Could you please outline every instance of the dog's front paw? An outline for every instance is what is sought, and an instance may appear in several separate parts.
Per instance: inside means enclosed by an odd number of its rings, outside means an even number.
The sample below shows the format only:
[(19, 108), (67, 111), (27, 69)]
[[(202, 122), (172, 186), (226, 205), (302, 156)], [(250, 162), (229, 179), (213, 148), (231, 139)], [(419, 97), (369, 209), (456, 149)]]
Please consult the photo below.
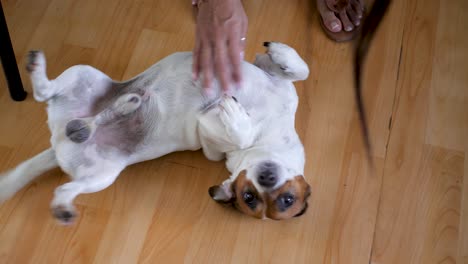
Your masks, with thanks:
[(235, 97), (225, 96), (221, 101), (219, 106), (221, 110), (219, 113), (219, 117), (224, 125), (227, 134), (229, 139), (236, 145), (241, 149), (246, 148), (251, 144), (252, 140), (252, 124), (251, 119), (249, 115), (246, 111), (237, 101)]
[(77, 216), (77, 214), (74, 208), (69, 208), (63, 205), (59, 205), (52, 208), (52, 213), (55, 218), (62, 224), (67, 225), (72, 225)]
[(288, 61), (288, 53), (291, 52), (292, 48), (284, 44), (276, 42), (264, 42), (263, 46), (267, 48), (267, 53), (270, 57), (273, 62), (278, 65), (283, 72), (287, 72), (289, 70)]
[(29, 73), (33, 73), (35, 71), (44, 67), (45, 67), (45, 57), (42, 51), (39, 51), (33, 50), (28, 53), (28, 62), (26, 66), (26, 68)]
[(303, 80), (307, 78), (309, 73), (309, 70), (307, 65), (297, 53), (295, 50), (287, 45), (277, 42), (264, 42), (263, 46), (264, 45), (267, 49), (267, 54), (276, 67), (272, 69), (268, 69), (275, 75), (280, 74), (284, 78), (292, 80)]

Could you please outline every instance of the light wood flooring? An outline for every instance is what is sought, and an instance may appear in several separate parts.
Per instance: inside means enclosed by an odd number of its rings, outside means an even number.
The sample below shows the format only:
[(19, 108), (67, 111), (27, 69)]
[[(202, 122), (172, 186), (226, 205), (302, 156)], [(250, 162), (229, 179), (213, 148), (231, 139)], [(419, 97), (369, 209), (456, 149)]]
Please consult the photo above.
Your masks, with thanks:
[[(296, 85), (300, 99), (296, 127), (306, 149), (307, 161), (305, 172), (313, 191), (308, 212), (302, 217), (287, 221), (263, 221), (248, 217), (212, 202), (207, 192), (210, 186), (221, 182), (228, 175), (223, 163), (208, 162), (200, 151), (176, 153), (129, 167), (111, 187), (98, 193), (79, 196), (76, 202), (81, 216), (73, 227), (59, 226), (50, 215), (49, 204), (55, 187), (68, 180), (59, 168), (49, 172), (21, 191), (0, 207), (0, 263), (334, 263), (386, 263), (393, 264), (416, 263), (468, 263), (468, 0), (395, 0), (370, 51), (365, 71), (365, 102), (369, 116), (376, 171), (373, 175), (367, 168), (353, 97), (351, 44), (337, 44), (327, 39), (321, 30), (314, 2), (310, 0), (244, 0), (249, 20), (246, 59), (252, 61), (256, 52), (263, 52), (262, 42), (272, 40), (283, 42), (295, 47), (312, 69), (309, 79)], [(189, 0), (2, 0), (25, 87), (31, 91), (29, 80), (24, 68), (28, 49), (43, 49), (48, 59), (48, 75), (53, 78), (74, 64), (91, 64), (119, 81), (130, 78), (162, 58), (176, 51), (192, 50), (194, 40), (194, 22)], [(45, 105), (34, 101), (30, 92), (26, 102), (14, 102), (9, 99), (4, 76), (0, 73), (0, 171), (4, 171), (47, 148), (50, 136), (46, 123)]]

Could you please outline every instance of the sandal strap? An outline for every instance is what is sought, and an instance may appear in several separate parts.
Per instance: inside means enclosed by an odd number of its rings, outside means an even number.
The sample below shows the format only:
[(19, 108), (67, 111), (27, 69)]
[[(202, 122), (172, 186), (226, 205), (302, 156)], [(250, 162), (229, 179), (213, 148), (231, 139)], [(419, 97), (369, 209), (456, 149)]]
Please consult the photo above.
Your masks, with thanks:
[(344, 10), (350, 5), (350, 1), (348, 0), (325, 0), (327, 7), (331, 10), (336, 13), (339, 13)]

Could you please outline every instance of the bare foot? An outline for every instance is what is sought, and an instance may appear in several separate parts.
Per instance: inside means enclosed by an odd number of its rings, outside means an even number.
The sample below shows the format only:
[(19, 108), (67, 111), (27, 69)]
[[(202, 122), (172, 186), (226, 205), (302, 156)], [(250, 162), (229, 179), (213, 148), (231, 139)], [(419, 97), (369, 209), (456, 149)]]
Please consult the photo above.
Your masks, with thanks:
[(341, 31), (350, 32), (360, 25), (364, 10), (364, 5), (363, 0), (316, 0), (317, 8), (322, 18), (324, 26), (330, 31), (336, 33)]

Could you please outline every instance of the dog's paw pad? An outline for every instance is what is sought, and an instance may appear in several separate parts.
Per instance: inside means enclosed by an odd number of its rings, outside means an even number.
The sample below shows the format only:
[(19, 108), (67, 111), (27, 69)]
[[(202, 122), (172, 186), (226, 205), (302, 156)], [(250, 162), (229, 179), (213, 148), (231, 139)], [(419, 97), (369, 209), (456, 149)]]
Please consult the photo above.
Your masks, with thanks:
[(68, 209), (64, 206), (58, 206), (52, 209), (53, 216), (62, 224), (68, 225), (72, 224), (76, 218), (77, 214), (72, 210)]

